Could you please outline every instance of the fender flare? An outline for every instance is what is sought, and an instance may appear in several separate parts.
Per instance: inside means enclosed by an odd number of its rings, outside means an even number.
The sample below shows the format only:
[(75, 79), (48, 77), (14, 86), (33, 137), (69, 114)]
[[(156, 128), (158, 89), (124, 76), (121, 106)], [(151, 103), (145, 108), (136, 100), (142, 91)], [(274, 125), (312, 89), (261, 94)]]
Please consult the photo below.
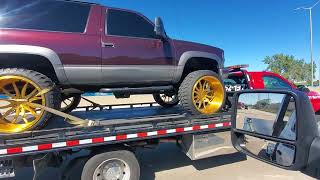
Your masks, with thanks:
[(184, 68), (188, 61), (192, 58), (204, 58), (211, 59), (217, 63), (218, 64), (219, 74), (221, 75), (219, 70), (223, 68), (224, 60), (217, 55), (213, 53), (204, 52), (198, 51), (187, 51), (182, 54), (177, 65), (176, 70), (174, 76), (174, 83), (175, 83), (179, 82), (182, 76), (184, 69)]
[(58, 55), (53, 50), (43, 47), (38, 46), (22, 45), (0, 45), (0, 54), (5, 54), (3, 53), (10, 54), (22, 54), (35, 55), (42, 56), (49, 60), (53, 67), (55, 71), (57, 77), (60, 83), (65, 84), (63, 83), (67, 82), (67, 77), (65, 73), (64, 67)]

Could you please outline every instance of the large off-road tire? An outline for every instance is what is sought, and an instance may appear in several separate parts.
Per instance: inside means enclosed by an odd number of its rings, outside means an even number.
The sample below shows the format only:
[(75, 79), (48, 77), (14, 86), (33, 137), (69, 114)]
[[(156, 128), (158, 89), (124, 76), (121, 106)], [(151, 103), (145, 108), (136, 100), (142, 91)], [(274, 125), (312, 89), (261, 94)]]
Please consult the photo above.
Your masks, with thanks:
[(60, 95), (54, 83), (51, 79), (44, 75), (35, 71), (25, 69), (11, 68), (6, 69), (0, 69), (0, 93), (2, 96), (0, 102), (0, 133), (14, 133), (27, 131), (42, 128), (51, 117), (53, 115), (30, 104), (31, 103), (38, 104), (52, 108), (59, 109), (59, 99)]
[(61, 111), (67, 113), (69, 113), (73, 111), (73, 110), (77, 108), (80, 103), (81, 99), (81, 94), (76, 94), (64, 95), (65, 94), (61, 95)]
[(138, 162), (135, 156), (132, 152), (125, 150), (113, 151), (99, 154), (94, 156), (88, 160), (83, 169), (82, 173), (81, 180), (98, 180), (106, 179), (129, 180), (140, 180), (140, 167)]
[(187, 112), (191, 114), (196, 115), (204, 114), (209, 115), (218, 112), (223, 106), (225, 101), (226, 95), (225, 89), (222, 81), (218, 75), (214, 72), (209, 70), (201, 70), (192, 72), (186, 76), (179, 88), (178, 96), (179, 96), (180, 103)]
[(153, 94), (153, 97), (156, 102), (163, 107), (168, 108), (176, 106), (178, 103), (179, 105), (179, 100), (177, 94), (176, 94), (172, 93), (174, 94)]

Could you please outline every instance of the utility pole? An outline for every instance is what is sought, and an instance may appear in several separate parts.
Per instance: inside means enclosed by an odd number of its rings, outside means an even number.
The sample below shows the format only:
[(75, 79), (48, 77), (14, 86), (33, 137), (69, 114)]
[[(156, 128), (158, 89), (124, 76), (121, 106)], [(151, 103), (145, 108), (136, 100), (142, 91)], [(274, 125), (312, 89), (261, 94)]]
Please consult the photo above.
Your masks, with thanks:
[[(314, 74), (314, 65), (313, 48), (313, 28), (312, 13), (312, 9), (317, 6), (320, 2), (320, 0), (318, 0), (313, 6), (309, 7), (301, 7), (294, 9), (297, 10), (308, 10), (309, 12), (310, 29), (310, 51), (311, 67), (311, 86), (315, 85), (314, 84), (313, 82)], [(320, 77), (320, 69), (319, 71), (319, 79)]]

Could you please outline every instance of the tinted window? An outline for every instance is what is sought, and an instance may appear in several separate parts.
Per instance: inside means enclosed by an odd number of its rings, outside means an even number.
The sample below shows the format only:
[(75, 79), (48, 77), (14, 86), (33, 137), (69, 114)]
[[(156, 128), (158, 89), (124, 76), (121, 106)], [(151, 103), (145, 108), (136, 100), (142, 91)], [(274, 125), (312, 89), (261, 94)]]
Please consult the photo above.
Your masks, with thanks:
[(155, 38), (154, 26), (148, 21), (144, 18), (134, 13), (124, 11), (116, 10), (109, 9), (108, 12), (106, 26), (107, 34), (111, 35), (126, 36), (132, 37), (151, 38)]
[(51, 31), (74, 32), (84, 32), (86, 25), (90, 9), (90, 5), (78, 3), (70, 2), (47, 0), (1, 0), (0, 11), (0, 28), (16, 28), (20, 29), (43, 30)]
[(264, 76), (263, 79), (265, 88), (268, 89), (283, 89), (283, 88), (287, 89), (287, 88), (291, 89), (291, 86), (289, 84), (277, 77), (268, 76)]

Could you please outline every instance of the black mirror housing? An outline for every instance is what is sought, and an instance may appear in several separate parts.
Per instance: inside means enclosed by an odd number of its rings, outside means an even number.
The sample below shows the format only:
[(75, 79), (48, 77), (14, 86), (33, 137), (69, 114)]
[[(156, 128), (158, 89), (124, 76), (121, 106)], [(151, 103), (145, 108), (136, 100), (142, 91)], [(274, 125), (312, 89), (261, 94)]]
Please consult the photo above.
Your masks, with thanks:
[(154, 30), (157, 36), (163, 38), (161, 39), (166, 39), (167, 37), (163, 23), (162, 19), (160, 17), (156, 17), (155, 20), (155, 28)]
[[(312, 106), (308, 97), (305, 93), (297, 90), (247, 90), (239, 92), (234, 95), (232, 122), (231, 136), (233, 145), (237, 150), (246, 154), (261, 161), (268, 163), (281, 168), (291, 170), (298, 170), (303, 172), (306, 167), (310, 164), (310, 152), (312, 152), (311, 145), (315, 146), (314, 142), (319, 136), (318, 126), (315, 118), (315, 114), (313, 110)], [(246, 137), (245, 135), (256, 137), (265, 140), (277, 142), (281, 143), (285, 143), (287, 141), (280, 138), (264, 135), (259, 135), (254, 132), (248, 132), (244, 130), (237, 129), (237, 116), (239, 96), (244, 93), (248, 93), (250, 97), (250, 93), (265, 93), (284, 94), (294, 98), (296, 107), (296, 129), (297, 137), (293, 144), (294, 144), (295, 148), (294, 163), (290, 166), (283, 166), (259, 157), (252, 153), (246, 150), (243, 146)], [(312, 160), (316, 157), (312, 156)], [(316, 160), (319, 162), (320, 158)], [(292, 141), (289, 142), (292, 143)]]

